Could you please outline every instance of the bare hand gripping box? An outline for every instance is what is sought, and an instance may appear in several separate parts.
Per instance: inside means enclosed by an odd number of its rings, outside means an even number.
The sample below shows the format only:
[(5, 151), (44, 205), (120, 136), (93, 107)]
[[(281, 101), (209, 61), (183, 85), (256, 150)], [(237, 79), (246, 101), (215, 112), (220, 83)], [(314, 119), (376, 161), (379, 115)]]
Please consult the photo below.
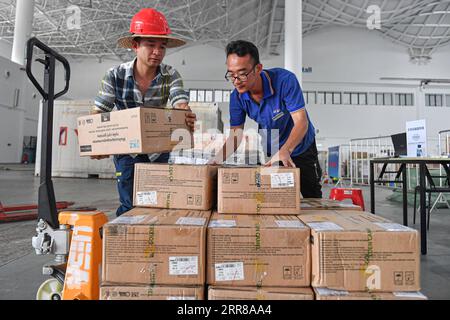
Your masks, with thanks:
[(255, 167), (239, 168), (228, 167), (224, 168), (220, 168), (218, 174), (218, 212), (229, 214), (275, 214), (279, 215), (294, 214), (300, 214), (300, 169), (296, 168), (268, 167)]
[(312, 286), (338, 290), (379, 292), (420, 291), (420, 260), (418, 231), (371, 214), (355, 211), (311, 211), (298, 217), (311, 228), (312, 254)]
[(164, 285), (205, 285), (205, 275), (206, 227), (210, 217), (210, 211), (135, 208), (104, 226), (102, 277), (102, 282), (127, 284)]
[(80, 117), (77, 121), (78, 127), (78, 138), (81, 156), (117, 155), (126, 154), (143, 154), (152, 153), (169, 152), (175, 149), (188, 149), (192, 147), (193, 143), (193, 138), (186, 124), (185, 110), (181, 110), (157, 108), (133, 108), (129, 109)]
[(208, 226), (207, 237), (207, 281), (209, 285), (224, 286), (243, 286), (306, 287), (310, 286), (310, 270), (311, 266), (310, 251), (310, 229), (303, 224), (297, 216), (257, 215), (227, 215), (214, 213)]

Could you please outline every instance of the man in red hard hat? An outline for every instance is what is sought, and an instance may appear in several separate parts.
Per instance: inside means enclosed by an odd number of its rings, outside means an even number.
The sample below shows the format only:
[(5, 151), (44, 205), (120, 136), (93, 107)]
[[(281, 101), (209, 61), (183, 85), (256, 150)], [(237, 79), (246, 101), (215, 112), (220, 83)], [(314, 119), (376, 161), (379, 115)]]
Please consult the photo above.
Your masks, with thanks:
[[(190, 110), (188, 103), (189, 98), (183, 87), (183, 82), (179, 73), (172, 67), (162, 63), (167, 48), (174, 48), (184, 45), (185, 41), (172, 36), (166, 19), (163, 14), (152, 8), (145, 8), (140, 11), (132, 18), (129, 35), (118, 40), (118, 45), (123, 48), (132, 49), (136, 54), (136, 58), (132, 61), (120, 65), (107, 71), (102, 81), (99, 93), (95, 100), (94, 113), (101, 112), (110, 112), (115, 108), (119, 110), (138, 107), (164, 107), (169, 103), (173, 108), (186, 110), (186, 123), (193, 131), (195, 124), (196, 117)], [(118, 155), (114, 156), (119, 195), (121, 204), (116, 213), (117, 217), (133, 208), (132, 204), (134, 169), (134, 163), (151, 162), (167, 163), (169, 159), (169, 154), (152, 154), (150, 155)], [(92, 157), (99, 160), (105, 157)]]

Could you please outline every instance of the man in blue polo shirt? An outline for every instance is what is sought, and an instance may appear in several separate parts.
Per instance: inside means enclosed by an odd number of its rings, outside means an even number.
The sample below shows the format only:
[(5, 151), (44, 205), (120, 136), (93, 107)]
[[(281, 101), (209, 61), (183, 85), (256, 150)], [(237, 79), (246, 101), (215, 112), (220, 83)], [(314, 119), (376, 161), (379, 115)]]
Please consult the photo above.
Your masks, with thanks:
[[(264, 70), (260, 62), (258, 48), (253, 44), (246, 41), (233, 41), (226, 47), (227, 61), (227, 68), (226, 79), (234, 84), (235, 89), (231, 95), (230, 106), (230, 118), (231, 134), (229, 139), (217, 157), (210, 162), (217, 163), (224, 161), (236, 151), (242, 141), (244, 124), (247, 116), (256, 121), (259, 125), (266, 153), (271, 159), (264, 165), (269, 166), (280, 163), (287, 167), (299, 167), (301, 174), (301, 192), (304, 198), (321, 198), (322, 194), (320, 182), (321, 176), (321, 171), (315, 139), (315, 129), (309, 118), (300, 86), (295, 74), (284, 69), (279, 68)], [(278, 134), (273, 135), (273, 130), (278, 130)], [(233, 145), (231, 149), (227, 150), (227, 145)]]

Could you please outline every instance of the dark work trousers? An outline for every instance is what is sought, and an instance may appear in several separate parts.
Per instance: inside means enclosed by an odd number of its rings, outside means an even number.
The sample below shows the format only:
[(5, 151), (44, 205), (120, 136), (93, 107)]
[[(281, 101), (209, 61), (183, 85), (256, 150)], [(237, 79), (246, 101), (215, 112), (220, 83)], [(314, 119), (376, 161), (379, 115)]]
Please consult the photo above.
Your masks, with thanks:
[[(114, 157), (114, 161), (116, 172), (117, 183), (120, 201), (120, 207), (116, 210), (116, 215), (120, 216), (133, 208), (133, 197), (134, 175), (134, 165), (137, 163), (149, 163), (150, 161), (148, 155), (139, 155), (134, 158), (129, 155), (119, 155)], [(158, 158), (153, 162), (158, 163), (167, 163), (169, 159), (169, 153), (164, 153)]]
[(322, 170), (319, 163), (318, 157), (318, 153), (315, 140), (310, 147), (306, 151), (300, 155), (292, 158), (297, 168), (300, 168), (300, 177), (301, 193), (304, 198), (322, 198), (322, 187), (320, 183), (322, 174)]

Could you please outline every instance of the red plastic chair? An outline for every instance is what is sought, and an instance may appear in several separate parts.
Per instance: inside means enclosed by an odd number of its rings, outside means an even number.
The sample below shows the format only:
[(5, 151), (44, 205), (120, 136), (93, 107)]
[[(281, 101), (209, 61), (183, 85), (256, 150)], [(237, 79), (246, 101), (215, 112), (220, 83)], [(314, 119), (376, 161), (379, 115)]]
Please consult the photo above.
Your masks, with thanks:
[(363, 196), (362, 189), (354, 188), (332, 188), (330, 194), (329, 199), (340, 201), (344, 200), (345, 199), (351, 199), (354, 205), (357, 205), (361, 207), (364, 212), (365, 210), (364, 200)]

